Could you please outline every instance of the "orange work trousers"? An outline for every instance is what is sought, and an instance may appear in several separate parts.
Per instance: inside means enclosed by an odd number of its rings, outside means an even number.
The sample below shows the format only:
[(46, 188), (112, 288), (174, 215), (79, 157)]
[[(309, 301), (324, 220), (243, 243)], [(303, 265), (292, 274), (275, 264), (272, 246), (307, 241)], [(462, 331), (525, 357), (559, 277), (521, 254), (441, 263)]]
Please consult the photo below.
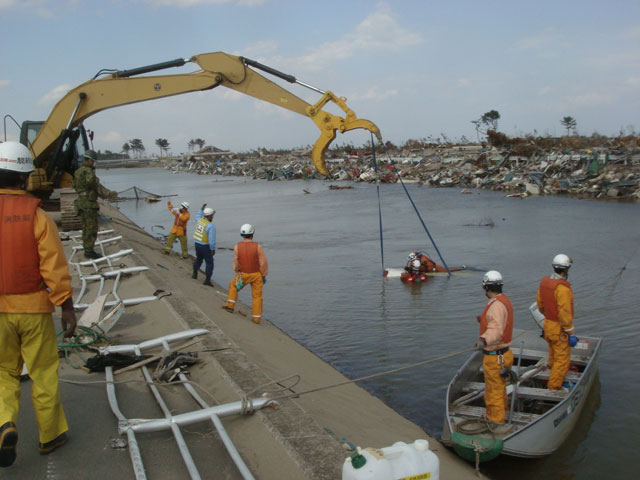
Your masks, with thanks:
[(568, 342), (568, 338), (567, 334), (563, 332), (559, 322), (546, 319), (544, 321), (544, 335), (545, 339), (548, 343), (548, 363), (551, 368), (549, 379), (546, 387), (551, 390), (556, 390), (561, 388), (570, 365), (571, 355), (571, 348)]
[(32, 400), (39, 432), (40, 443), (47, 443), (68, 430), (67, 421), (61, 404), (58, 380), (58, 371), (59, 361), (56, 338), (51, 313), (0, 313), (0, 425), (10, 421), (17, 424), (20, 393), (20, 377), (24, 363), (33, 382), (32, 391)]
[(505, 419), (506, 411), (509, 407), (506, 391), (506, 382), (500, 375), (500, 371), (502, 367), (510, 368), (513, 364), (513, 353), (510, 349), (502, 355), (503, 364), (499, 363), (500, 355), (483, 355), (483, 362), (485, 389), (484, 395), (486, 410), (486, 417), (491, 421), (498, 423), (504, 423)]
[(254, 273), (238, 273), (231, 281), (229, 286), (226, 307), (234, 309), (238, 296), (238, 291), (236, 285), (239, 279), (244, 285), (251, 285), (252, 301), (252, 321), (257, 324), (260, 323), (261, 319), (263, 300), (262, 294), (263, 290), (263, 280), (260, 272)]

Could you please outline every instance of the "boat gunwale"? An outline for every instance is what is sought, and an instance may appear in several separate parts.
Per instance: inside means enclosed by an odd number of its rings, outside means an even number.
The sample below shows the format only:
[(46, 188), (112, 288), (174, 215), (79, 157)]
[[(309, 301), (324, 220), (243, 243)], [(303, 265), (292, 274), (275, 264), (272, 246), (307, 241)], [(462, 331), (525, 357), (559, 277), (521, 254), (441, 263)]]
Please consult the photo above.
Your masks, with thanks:
[[(551, 415), (566, 405), (567, 402), (575, 397), (578, 385), (586, 383), (585, 392), (575, 409), (581, 412), (592, 386), (595, 375), (590, 372), (598, 362), (602, 341), (601, 337), (584, 336), (580, 339), (595, 343), (577, 382), (568, 395), (534, 420), (524, 425), (509, 435), (502, 437), (504, 444), (503, 454), (525, 458), (539, 458), (553, 453), (558, 448), (534, 454), (508, 449), (508, 441), (520, 435), (537, 424), (545, 420)], [(458, 370), (450, 382), (447, 388), (446, 413), (446, 424), (448, 428), (448, 439), (446, 439), (443, 431), (442, 440), (444, 444), (451, 446), (450, 436), (455, 432), (452, 423), (452, 417), (457, 416), (450, 411), (451, 403), (451, 389), (459, 380), (462, 373), (468, 369), (470, 364), (480, 352), (473, 352)], [(523, 333), (532, 332), (529, 330), (524, 330)], [(563, 440), (558, 445), (563, 444)]]

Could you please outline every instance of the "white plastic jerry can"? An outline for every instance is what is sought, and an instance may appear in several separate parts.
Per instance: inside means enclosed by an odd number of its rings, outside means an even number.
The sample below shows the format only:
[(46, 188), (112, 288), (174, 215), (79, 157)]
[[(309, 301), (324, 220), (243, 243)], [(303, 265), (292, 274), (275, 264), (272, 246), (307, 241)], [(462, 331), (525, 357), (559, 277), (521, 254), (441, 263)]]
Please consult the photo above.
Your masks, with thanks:
[(342, 471), (342, 480), (439, 480), (439, 459), (429, 448), (428, 440), (420, 439), (409, 445), (403, 442), (397, 442), (391, 446), (379, 449), (368, 448), (362, 449), (358, 447), (356, 453), (346, 459)]

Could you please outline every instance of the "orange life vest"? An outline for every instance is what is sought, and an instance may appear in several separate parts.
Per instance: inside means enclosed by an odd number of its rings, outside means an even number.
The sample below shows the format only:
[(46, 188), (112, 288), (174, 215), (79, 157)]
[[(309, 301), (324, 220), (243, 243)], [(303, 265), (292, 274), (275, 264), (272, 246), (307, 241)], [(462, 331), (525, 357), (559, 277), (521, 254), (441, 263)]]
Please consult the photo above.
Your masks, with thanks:
[(182, 228), (184, 232), (185, 227), (186, 229), (187, 222), (181, 218), (183, 214), (179, 213), (176, 216), (175, 214), (174, 222), (174, 226)]
[[(513, 308), (511, 303), (507, 296), (503, 294), (500, 294), (493, 300), (501, 302), (506, 307), (508, 315), (506, 324), (500, 343), (510, 343), (512, 339), (512, 335), (514, 315)], [(488, 302), (483, 311), (480, 317), (480, 335), (484, 334), (487, 329), (487, 317), (486, 319), (487, 311), (494, 302)]]
[(40, 272), (40, 260), (37, 243), (34, 233), (34, 223), (36, 210), (41, 203), (39, 199), (26, 195), (0, 195), (0, 259), (0, 294), (23, 294), (36, 292), (43, 289), (43, 282)]
[(435, 262), (427, 256), (424, 255), (420, 257), (421, 264), (423, 269), (424, 270), (422, 271), (433, 272), (437, 271), (437, 267)]
[[(558, 306), (554, 296), (554, 292), (559, 285), (563, 285), (570, 289), (571, 289), (571, 285), (566, 279), (552, 279), (548, 276), (546, 276), (541, 280), (539, 288), (541, 297), (543, 313), (546, 319), (554, 321), (558, 321)], [(571, 315), (573, 316), (574, 312), (573, 299), (572, 297), (571, 306)]]
[(238, 253), (238, 261), (241, 273), (253, 273), (260, 272), (260, 268), (258, 252), (258, 243), (251, 241), (245, 241), (237, 243)]

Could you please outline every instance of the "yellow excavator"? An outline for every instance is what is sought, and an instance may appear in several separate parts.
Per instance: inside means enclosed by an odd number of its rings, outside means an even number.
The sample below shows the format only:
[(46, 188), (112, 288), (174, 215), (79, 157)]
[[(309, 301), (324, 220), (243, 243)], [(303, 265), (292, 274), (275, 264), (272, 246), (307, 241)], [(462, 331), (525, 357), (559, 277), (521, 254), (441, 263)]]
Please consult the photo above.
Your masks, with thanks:
[[(77, 167), (80, 154), (89, 147), (89, 136), (83, 125), (85, 119), (105, 109), (192, 92), (207, 90), (223, 86), (311, 118), (321, 132), (311, 152), (312, 161), (319, 174), (328, 175), (324, 154), (329, 145), (335, 138), (337, 132), (343, 133), (356, 129), (364, 129), (373, 133), (382, 142), (379, 128), (370, 121), (357, 118), (356, 113), (346, 105), (346, 99), (299, 81), (294, 76), (286, 74), (253, 60), (220, 52), (195, 55), (189, 59), (179, 59), (127, 70), (101, 70), (90, 80), (69, 91), (55, 106), (46, 121), (24, 121), (21, 127), (20, 141), (31, 150), (36, 168), (29, 180), (28, 190), (45, 198), (54, 188), (71, 186), (73, 173)], [(255, 70), (260, 70), (290, 83), (295, 83), (310, 89), (321, 95), (317, 103), (311, 105), (262, 75)], [(156, 71), (183, 66), (189, 63), (197, 64), (201, 69), (190, 73), (161, 75), (143, 75)], [(344, 113), (344, 118), (322, 110), (329, 101), (335, 103)]]

